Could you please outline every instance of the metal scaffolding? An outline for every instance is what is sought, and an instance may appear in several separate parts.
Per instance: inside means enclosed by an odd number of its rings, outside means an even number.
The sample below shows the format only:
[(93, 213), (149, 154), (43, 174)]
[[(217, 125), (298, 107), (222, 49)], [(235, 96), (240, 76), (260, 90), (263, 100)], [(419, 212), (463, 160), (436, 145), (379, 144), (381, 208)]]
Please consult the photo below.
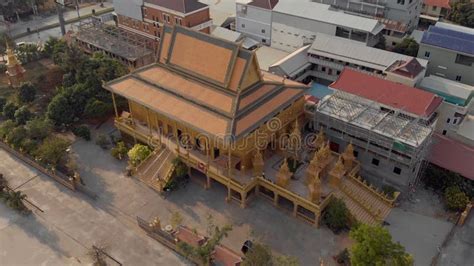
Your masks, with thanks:
[(141, 58), (152, 56), (154, 56), (154, 52), (153, 48), (156, 44), (152, 40), (140, 35), (112, 25), (108, 25), (98, 20), (90, 19), (89, 21), (81, 23), (77, 27), (77, 31), (75, 38), (81, 42), (88, 44), (105, 52), (120, 58), (133, 62)]

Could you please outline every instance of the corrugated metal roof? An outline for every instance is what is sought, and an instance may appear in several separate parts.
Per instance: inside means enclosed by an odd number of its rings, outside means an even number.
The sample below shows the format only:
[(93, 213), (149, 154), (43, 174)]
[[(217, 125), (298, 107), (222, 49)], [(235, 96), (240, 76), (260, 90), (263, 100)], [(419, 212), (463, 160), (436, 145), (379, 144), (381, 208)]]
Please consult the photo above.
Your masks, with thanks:
[(460, 174), (465, 177), (474, 180), (474, 164), (471, 162), (474, 162), (474, 148), (464, 144), (460, 142), (438, 134), (433, 134), (433, 143), (431, 146), (431, 151), (428, 158), (430, 162), (439, 166)]
[(470, 55), (474, 55), (474, 30), (466, 27), (459, 26), (443, 23), (437, 23), (436, 25), (430, 26), (428, 30), (424, 33), (422, 38), (421, 43), (430, 45), (468, 54)]
[(297, 50), (278, 61), (271, 65), (270, 68), (278, 67), (280, 69), (289, 77), (290, 77), (296, 72), (305, 66), (310, 63), (309, 62), (307, 56), (307, 52), (310, 46), (311, 45), (307, 45)]
[[(419, 85), (420, 88), (428, 90), (432, 92), (436, 93), (445, 98), (446, 101), (456, 104), (466, 105), (474, 93), (474, 87), (469, 85), (457, 82), (440, 77), (436, 76), (429, 76), (424, 78), (423, 78)], [(450, 98), (452, 97), (458, 98), (459, 100)]]
[(221, 27), (216, 27), (212, 33), (212, 35), (217, 37), (223, 39), (234, 42), (238, 41), (241, 38), (242, 34), (238, 32), (234, 31)]
[(282, 0), (274, 7), (273, 11), (280, 13), (287, 14), (308, 19), (341, 26), (371, 33), (376, 34), (383, 30), (384, 25), (377, 20), (349, 14), (342, 12), (331, 10), (329, 5), (306, 1), (298, 0)]
[[(412, 59), (413, 57), (408, 56), (375, 48), (367, 46), (363, 43), (356, 41), (340, 37), (327, 35), (328, 34), (317, 33), (316, 37), (312, 45), (308, 51), (311, 54), (315, 54), (325, 56), (339, 60), (368, 67), (382, 71), (384, 70), (398, 60), (408, 61)], [(426, 60), (418, 59), (422, 66), (426, 66)]]

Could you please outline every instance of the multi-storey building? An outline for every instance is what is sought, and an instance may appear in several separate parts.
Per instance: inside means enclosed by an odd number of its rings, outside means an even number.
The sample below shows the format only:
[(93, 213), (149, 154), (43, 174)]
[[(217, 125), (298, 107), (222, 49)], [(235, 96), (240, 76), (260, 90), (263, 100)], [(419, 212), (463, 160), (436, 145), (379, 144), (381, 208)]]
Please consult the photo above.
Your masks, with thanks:
[(368, 46), (375, 46), (380, 40), (381, 32), (384, 28), (384, 25), (376, 19), (368, 18), (331, 10), (329, 5), (303, 1), (296, 4), (290, 1), (281, 1), (273, 8), (272, 21), (271, 46), (282, 50), (291, 52), (313, 42), (317, 33), (321, 33), (353, 40), (360, 42)]
[(264, 44), (269, 45), (271, 44), (271, 38), (272, 10), (278, 2), (278, 0), (253, 0), (249, 2), (247, 1), (241, 0), (236, 2), (236, 14), (235, 27), (236, 31), (240, 32)]
[(410, 86), (417, 84), (425, 74), (427, 60), (420, 59), (367, 46), (362, 43), (344, 38), (318, 33), (312, 44), (298, 50), (269, 67), (269, 71), (281, 76), (285, 76), (292, 79), (306, 83), (312, 80), (318, 81), (319, 83), (328, 84), (336, 80), (344, 68), (352, 68), (373, 75), (381, 77)]
[(421, 14), (434, 18), (434, 20), (436, 20), (440, 18), (445, 17), (451, 9), (450, 2), (450, 0), (423, 0), (423, 2)]
[(118, 26), (127, 30), (137, 33), (154, 40), (159, 41), (160, 37), (161, 28), (164, 24), (171, 25), (179, 25), (208, 33), (213, 22), (210, 18), (209, 7), (197, 0), (115, 0), (114, 5), (117, 18)]
[(316, 104), (307, 104), (306, 109), (313, 121), (312, 127), (316, 130), (324, 129), (331, 142), (330, 146), (335, 152), (345, 148), (350, 142), (354, 147), (355, 155), (361, 163), (362, 170), (365, 176), (378, 183), (390, 183), (403, 188), (415, 183), (423, 166), (423, 161), (429, 149), (430, 140), (437, 121), (437, 110), (443, 99), (434, 94), (418, 89), (383, 79), (347, 68), (342, 72), (337, 81), (329, 86), (336, 92), (329, 96), (325, 97)]
[(409, 32), (417, 27), (420, 14), (422, 0), (349, 0), (311, 0), (315, 2), (327, 4), (339, 9), (345, 10), (350, 12), (362, 14), (398, 22), (406, 26)]
[(434, 75), (438, 76), (470, 85), (474, 85), (474, 52), (474, 29), (446, 23), (439, 22), (427, 29), (423, 35), (417, 57), (428, 60), (427, 75)]

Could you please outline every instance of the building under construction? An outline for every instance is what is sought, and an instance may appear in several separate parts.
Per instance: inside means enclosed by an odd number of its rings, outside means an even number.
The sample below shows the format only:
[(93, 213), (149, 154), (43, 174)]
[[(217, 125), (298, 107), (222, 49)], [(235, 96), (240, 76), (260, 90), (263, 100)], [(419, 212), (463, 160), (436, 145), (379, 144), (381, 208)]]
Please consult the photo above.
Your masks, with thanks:
[(372, 182), (380, 184), (388, 183), (403, 189), (415, 183), (423, 170), (425, 156), (429, 150), (430, 141), (437, 119), (437, 110), (443, 99), (430, 93), (363, 73), (355, 70), (345, 69), (337, 81), (330, 85), (334, 93), (323, 98), (316, 105), (308, 104), (305, 111), (312, 116), (311, 127), (317, 130), (323, 129), (330, 141), (330, 148), (337, 152), (344, 150), (347, 144), (352, 143), (354, 147), (354, 154), (361, 163), (363, 176), (369, 178)]
[(156, 43), (152, 40), (146, 38), (140, 35), (115, 26), (104, 23), (96, 19), (92, 19), (88, 21), (80, 23), (73, 38), (74, 42), (85, 52), (91, 54), (95, 52), (102, 52), (111, 57), (123, 63), (131, 69), (133, 69), (153, 63), (155, 60), (155, 51)]

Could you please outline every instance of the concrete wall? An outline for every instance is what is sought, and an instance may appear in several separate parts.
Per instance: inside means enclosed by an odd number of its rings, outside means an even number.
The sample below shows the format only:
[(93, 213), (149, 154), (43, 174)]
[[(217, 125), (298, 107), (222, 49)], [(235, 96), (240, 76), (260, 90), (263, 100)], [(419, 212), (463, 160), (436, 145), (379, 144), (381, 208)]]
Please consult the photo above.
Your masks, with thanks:
[(399, 0), (388, 0), (386, 9), (385, 14), (385, 18), (392, 20), (399, 21), (405, 23), (408, 27), (409, 32), (414, 29), (418, 26), (419, 18), (421, 12), (422, 6), (422, 0), (404, 0), (404, 4), (398, 3)]
[[(421, 43), (420, 46), (417, 57), (429, 60), (426, 75), (434, 75), (446, 78), (452, 80), (456, 81), (473, 86), (474, 84), (474, 64), (470, 66), (459, 64), (455, 62), (457, 54), (456, 52), (445, 49), (432, 46)], [(457, 75), (461, 77), (461, 80), (456, 80)]]
[(113, 3), (115, 10), (115, 12), (119, 15), (120, 15), (132, 18), (136, 20), (142, 20), (142, 12), (143, 0), (114, 0)]
[(248, 5), (237, 3), (236, 6), (236, 31), (240, 32), (249, 37), (255, 40), (263, 43), (269, 45), (271, 44), (271, 31), (272, 15), (272, 11), (265, 9)]

